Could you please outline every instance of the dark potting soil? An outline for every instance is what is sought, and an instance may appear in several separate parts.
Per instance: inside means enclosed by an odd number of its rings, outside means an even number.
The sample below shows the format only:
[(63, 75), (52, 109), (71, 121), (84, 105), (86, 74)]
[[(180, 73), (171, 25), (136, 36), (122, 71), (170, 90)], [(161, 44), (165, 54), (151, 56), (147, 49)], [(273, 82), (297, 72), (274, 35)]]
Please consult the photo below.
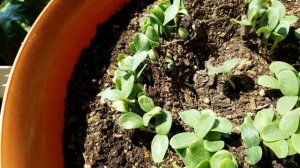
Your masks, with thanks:
[[(274, 60), (282, 60), (290, 63), (300, 70), (300, 45), (291, 32), (287, 39), (282, 43), (274, 56), (270, 56), (259, 47), (260, 40), (255, 37), (251, 37), (246, 41), (241, 40), (239, 32), (239, 26), (234, 26), (229, 23), (230, 18), (240, 18), (246, 11), (246, 5), (244, 0), (186, 0), (185, 4), (190, 15), (182, 20), (181, 25), (189, 30), (190, 34), (186, 41), (181, 40), (176, 33), (171, 41), (161, 40), (161, 47), (156, 50), (158, 57), (158, 62), (150, 62), (147, 70), (152, 79), (144, 82), (146, 94), (152, 98), (156, 104), (171, 112), (173, 116), (174, 123), (171, 132), (176, 133), (191, 130), (180, 120), (178, 112), (193, 108), (201, 110), (209, 107), (220, 115), (229, 119), (236, 127), (242, 123), (245, 116), (249, 115), (253, 116), (262, 108), (273, 108), (281, 93), (265, 89), (257, 84), (258, 75), (271, 74), (268, 69), (269, 63)], [(138, 21), (147, 12), (154, 2), (150, 0), (139, 1), (134, 0), (129, 4), (125, 5), (123, 9), (110, 18), (106, 23), (98, 27), (98, 31), (89, 48), (83, 50), (80, 58), (74, 70), (73, 76), (69, 83), (66, 101), (66, 108), (64, 138), (64, 148), (65, 164), (66, 168), (131, 167), (160, 167), (151, 160), (150, 145), (154, 135), (136, 130), (123, 130), (118, 123), (119, 114), (106, 105), (100, 104), (97, 94), (102, 90), (113, 85), (112, 81), (113, 71), (116, 66), (116, 58), (119, 53), (131, 54), (128, 45), (135, 33), (139, 31)], [(207, 76), (207, 65), (219, 65), (228, 59), (238, 57), (242, 59), (241, 64), (233, 71), (233, 79), (237, 86), (236, 90), (231, 89), (230, 85), (220, 76)], [(243, 159), (244, 146), (242, 144), (239, 133), (236, 129), (233, 134), (227, 139), (225, 148), (232, 152), (241, 167), (250, 167)], [(299, 167), (299, 155), (293, 161), (289, 158), (281, 160), (271, 159), (266, 154), (256, 167)], [(170, 147), (162, 165), (170, 168), (174, 162), (182, 167), (183, 163)], [(300, 18), (300, 4), (298, 0), (287, 0), (282, 2), (286, 5), (289, 14), (293, 14)], [(164, 59), (165, 55), (174, 59), (175, 67), (171, 72), (167, 72)], [(291, 30), (300, 26), (300, 19)]]

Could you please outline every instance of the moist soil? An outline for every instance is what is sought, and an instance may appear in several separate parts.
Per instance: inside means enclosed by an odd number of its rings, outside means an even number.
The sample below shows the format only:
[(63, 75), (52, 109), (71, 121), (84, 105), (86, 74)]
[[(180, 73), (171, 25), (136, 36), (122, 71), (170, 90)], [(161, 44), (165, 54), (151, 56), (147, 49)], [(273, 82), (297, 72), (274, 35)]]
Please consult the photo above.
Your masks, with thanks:
[[(200, 110), (207, 108), (214, 110), (219, 115), (227, 118), (236, 126), (241, 124), (246, 115), (254, 116), (256, 112), (264, 108), (274, 108), (275, 103), (282, 94), (277, 91), (268, 90), (256, 84), (258, 77), (265, 74), (271, 74), (268, 68), (271, 61), (282, 60), (294, 65), (298, 70), (300, 66), (300, 42), (296, 40), (292, 32), (288, 37), (279, 47), (276, 53), (270, 57), (260, 46), (260, 39), (250, 34), (247, 39), (242, 39), (239, 32), (240, 27), (229, 23), (230, 18), (240, 18), (247, 10), (245, 0), (186, 0), (185, 5), (190, 15), (182, 19), (180, 25), (190, 32), (188, 39), (184, 41), (174, 34), (172, 40), (161, 40), (161, 47), (156, 50), (158, 61), (148, 63), (147, 71), (151, 79), (145, 81), (144, 87), (146, 94), (152, 98), (156, 104), (171, 112), (173, 116), (174, 123), (171, 130), (172, 134), (190, 130), (180, 119), (178, 113), (185, 110), (194, 108)], [(128, 45), (139, 30), (138, 20), (148, 12), (154, 2), (150, 0), (139, 1), (135, 0), (127, 4), (104, 24), (100, 25), (96, 35), (92, 41), (89, 48), (83, 50), (68, 86), (68, 94), (66, 100), (66, 105), (64, 139), (64, 148), (65, 166), (78, 168), (119, 167), (171, 167), (175, 163), (183, 167), (182, 161), (170, 147), (163, 162), (159, 165), (154, 163), (151, 158), (150, 147), (153, 134), (142, 132), (138, 130), (123, 130), (118, 123), (119, 113), (115, 111), (106, 104), (101, 104), (97, 95), (101, 91), (113, 85), (112, 80), (114, 70), (116, 66), (116, 56), (121, 53), (131, 54)], [(222, 76), (208, 76), (207, 67), (211, 65), (220, 65), (225, 61), (237, 57), (241, 58), (242, 62), (233, 72), (232, 78), (237, 87), (234, 91)], [(227, 139), (225, 148), (234, 154), (240, 167), (251, 167), (243, 160), (245, 148), (242, 143), (239, 132), (235, 129), (231, 136)], [(264, 155), (262, 159), (255, 167), (299, 167), (300, 161), (298, 155), (293, 160), (289, 158), (281, 160)], [(287, 12), (300, 18), (300, 0), (286, 0), (282, 2), (287, 6)], [(167, 55), (173, 59), (176, 67), (171, 71), (167, 71), (164, 59)], [(296, 28), (300, 27), (300, 20), (291, 28), (291, 32)]]

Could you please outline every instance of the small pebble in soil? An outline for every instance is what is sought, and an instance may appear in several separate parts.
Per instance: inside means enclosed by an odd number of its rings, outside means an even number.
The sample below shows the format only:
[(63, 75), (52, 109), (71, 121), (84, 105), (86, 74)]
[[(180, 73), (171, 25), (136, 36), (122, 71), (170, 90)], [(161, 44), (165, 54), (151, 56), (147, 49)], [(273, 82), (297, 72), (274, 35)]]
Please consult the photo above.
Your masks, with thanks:
[(206, 104), (210, 104), (210, 102), (209, 98), (205, 97), (204, 99), (203, 97), (203, 102)]
[(265, 90), (263, 89), (259, 91), (259, 95), (262, 97), (266, 96), (265, 95)]

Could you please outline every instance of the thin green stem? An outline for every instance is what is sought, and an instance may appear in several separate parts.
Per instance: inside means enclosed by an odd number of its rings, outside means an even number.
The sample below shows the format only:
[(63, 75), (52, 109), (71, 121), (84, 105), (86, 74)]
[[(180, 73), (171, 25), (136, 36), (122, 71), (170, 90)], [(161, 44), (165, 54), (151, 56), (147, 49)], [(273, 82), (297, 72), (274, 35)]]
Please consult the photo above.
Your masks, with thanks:
[(278, 42), (279, 41), (275, 40), (270, 50), (270, 54), (274, 54), (273, 53), (278, 44)]
[(226, 79), (230, 84), (235, 91), (236, 87), (232, 80), (231, 79), (228, 73), (224, 73), (224, 75)]
[(139, 129), (144, 132), (152, 133), (156, 134), (156, 132), (150, 129), (143, 127)]

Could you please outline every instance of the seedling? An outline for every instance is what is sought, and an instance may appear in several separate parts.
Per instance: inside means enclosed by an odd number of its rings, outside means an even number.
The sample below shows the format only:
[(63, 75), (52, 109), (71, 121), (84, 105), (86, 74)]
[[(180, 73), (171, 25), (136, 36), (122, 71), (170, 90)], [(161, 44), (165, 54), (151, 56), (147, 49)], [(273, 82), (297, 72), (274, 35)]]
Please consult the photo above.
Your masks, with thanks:
[(169, 57), (165, 57), (165, 59), (167, 71), (172, 71), (175, 66), (173, 59)]
[(280, 1), (276, 0), (252, 0), (249, 4), (247, 15), (247, 18), (240, 21), (233, 19), (229, 20), (233, 24), (238, 24), (242, 25), (251, 26), (250, 32), (256, 32), (257, 35), (260, 36), (262, 35), (262, 41), (265, 47), (267, 47), (268, 42), (269, 38), (273, 40), (273, 43), (271, 47), (270, 52), (272, 54), (278, 43), (284, 40), (288, 34), (291, 25), (297, 21), (296, 17), (292, 15), (286, 15), (286, 10), (284, 5)]
[[(160, 46), (159, 39), (162, 36), (169, 38), (170, 34), (177, 26), (177, 19), (183, 15), (187, 15), (187, 11), (184, 7), (183, 0), (174, 0), (172, 5), (170, 0), (163, 0), (152, 8), (149, 14), (140, 21), (140, 25), (142, 32), (135, 35), (133, 40), (129, 45), (129, 47), (134, 54), (133, 56), (121, 54), (117, 57), (117, 67), (114, 73), (113, 82), (115, 87), (111, 88), (108, 88), (99, 94), (102, 103), (109, 102), (114, 109), (122, 113), (119, 119), (120, 125), (125, 129), (140, 129), (140, 130), (156, 134), (152, 140), (151, 151), (154, 162), (158, 163), (162, 161), (168, 148), (169, 141), (168, 136), (172, 123), (172, 117), (171, 113), (164, 110), (160, 107), (156, 106), (151, 98), (146, 96), (143, 90), (141, 82), (142, 81), (141, 77), (147, 65), (147, 60), (155, 61), (156, 57), (153, 48)], [(169, 71), (174, 67), (174, 62), (167, 59)]]
[(263, 148), (266, 153), (270, 153), (265, 149), (269, 148), (278, 158), (285, 158), (296, 154), (300, 152), (299, 148), (300, 142), (300, 137), (297, 130), (299, 126), (300, 108), (296, 109), (291, 111), (287, 111), (282, 117), (275, 114), (275, 112), (270, 109), (266, 109), (259, 111), (253, 120), (248, 115), (244, 120), (243, 124), (241, 126), (241, 133), (242, 139), (247, 148), (245, 159), (249, 164), (254, 165), (261, 159), (262, 155), (262, 149), (260, 145), (262, 141)]
[(187, 39), (187, 38), (189, 34), (189, 32), (184, 28), (179, 28), (178, 31), (179, 36), (184, 40)]
[(216, 67), (208, 67), (208, 75), (218, 74), (222, 73), (225, 77), (228, 82), (229, 82), (233, 89), (236, 89), (236, 87), (232, 80), (231, 81), (231, 77), (230, 79), (232, 69), (236, 67), (239, 63), (241, 60), (239, 58), (235, 58), (224, 62), (222, 66)]
[(277, 103), (277, 111), (281, 114), (285, 113), (284, 112), (292, 110), (295, 106), (299, 107), (299, 90), (300, 86), (299, 77), (299, 73), (290, 65), (284, 62), (278, 61), (274, 61), (276, 62), (271, 63), (269, 67), (269, 68), (275, 75), (275, 77), (267, 75), (262, 75), (264, 76), (259, 77), (258, 82), (260, 85), (273, 89), (279, 89), (282, 93), (284, 96), (279, 99)]
[(222, 136), (228, 136), (232, 129), (232, 125), (230, 121), (224, 118), (216, 116), (216, 113), (211, 110), (207, 109), (200, 112), (194, 109), (192, 109), (180, 113), (181, 118), (185, 124), (193, 128), (195, 130), (192, 132), (185, 132), (174, 135), (170, 140), (170, 144), (175, 151), (180, 155), (184, 162), (187, 167), (204, 167), (208, 166), (217, 168), (221, 163), (222, 167), (228, 164), (231, 165), (236, 165), (233, 167), (237, 167), (237, 164), (234, 158), (228, 151), (222, 150), (224, 146), (224, 141), (220, 140)]

